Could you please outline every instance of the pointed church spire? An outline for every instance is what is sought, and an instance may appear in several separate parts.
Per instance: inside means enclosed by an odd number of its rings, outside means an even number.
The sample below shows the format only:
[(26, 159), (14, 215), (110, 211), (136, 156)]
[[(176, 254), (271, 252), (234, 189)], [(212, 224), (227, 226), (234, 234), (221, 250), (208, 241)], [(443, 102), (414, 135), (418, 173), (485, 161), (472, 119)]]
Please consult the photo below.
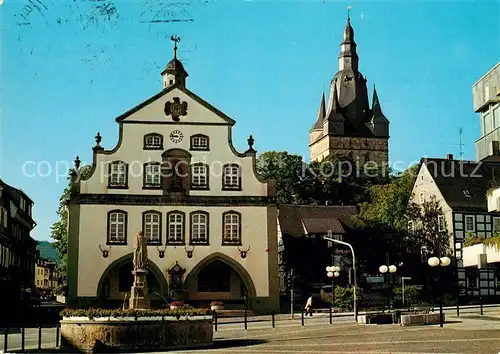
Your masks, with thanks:
[(377, 91), (374, 84), (372, 104), (372, 115), (371, 119), (367, 124), (367, 125), (376, 137), (389, 137), (389, 120), (385, 116), (382, 111)]
[(376, 89), (375, 84), (374, 85), (372, 103), (372, 111), (375, 116), (378, 115), (382, 115), (382, 112), (381, 107)]
[(325, 121), (324, 125), (325, 129), (324, 128), (325, 133), (338, 136), (344, 135), (345, 129), (345, 124), (346, 120), (341, 112), (341, 108), (339, 103), (337, 89), (337, 85), (336, 81), (332, 81), (330, 95), (328, 105), (328, 115)]
[(326, 115), (325, 100), (325, 94), (323, 90), (322, 97), (320, 102), (320, 106), (318, 112), (318, 120), (320, 120), (324, 119)]
[(311, 130), (319, 130), (323, 129), (323, 123), (326, 116), (325, 101), (325, 97), (324, 90), (322, 96), (320, 103), (319, 109), (318, 110), (317, 119), (314, 124)]
[(339, 55), (339, 70), (343, 70), (350, 69), (357, 71), (358, 69), (358, 63), (359, 59), (356, 50), (356, 44), (354, 40), (354, 31), (351, 25), (350, 21), (350, 17), (348, 17), (346, 26), (345, 26), (343, 34), (343, 39), (341, 43), (341, 51)]

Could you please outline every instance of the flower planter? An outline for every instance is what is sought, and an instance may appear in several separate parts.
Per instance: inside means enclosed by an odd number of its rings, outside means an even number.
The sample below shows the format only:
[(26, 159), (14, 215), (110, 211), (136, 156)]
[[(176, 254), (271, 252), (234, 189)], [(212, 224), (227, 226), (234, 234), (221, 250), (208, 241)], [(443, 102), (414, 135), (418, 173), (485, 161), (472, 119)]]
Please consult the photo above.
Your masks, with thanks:
[[(403, 326), (420, 325), (424, 325), (435, 324), (440, 323), (440, 314), (438, 313), (430, 313), (426, 314), (414, 314), (402, 315), (401, 318), (401, 325)], [(445, 313), (443, 313), (443, 322), (445, 319)]]
[(69, 317), (63, 317), (64, 322), (65, 321), (72, 322), (77, 322), (81, 321), (88, 322), (100, 322), (107, 321), (105, 322), (114, 321), (135, 321), (135, 317), (115, 317), (111, 316), (101, 317), (95, 317), (91, 318), (84, 316), (71, 316)]
[(392, 313), (378, 313), (380, 314), (375, 314), (359, 315), (358, 318), (358, 323), (363, 324), (390, 324), (394, 323), (394, 318)]
[(222, 305), (211, 305), (211, 310), (214, 311), (223, 310), (224, 308), (224, 306)]
[(140, 321), (162, 321), (162, 316), (152, 316), (148, 317), (138, 317), (137, 320)]

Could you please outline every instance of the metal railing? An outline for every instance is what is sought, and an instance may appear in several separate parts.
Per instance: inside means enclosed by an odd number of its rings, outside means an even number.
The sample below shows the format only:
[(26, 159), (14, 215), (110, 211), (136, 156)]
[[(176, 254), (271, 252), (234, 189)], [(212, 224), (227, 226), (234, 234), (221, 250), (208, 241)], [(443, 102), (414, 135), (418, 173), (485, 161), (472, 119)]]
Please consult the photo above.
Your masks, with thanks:
[[(263, 323), (271, 328), (280, 327), (276, 323), (291, 322), (296, 323), (300, 322), (301, 327), (306, 325), (304, 309), (301, 308), (300, 317), (290, 317), (290, 314), (282, 314), (278, 319), (274, 310), (272, 310), (271, 315), (263, 315), (255, 316), (250, 320), (246, 310), (241, 317), (222, 317), (215, 311), (212, 312), (213, 318), (214, 331), (218, 331), (221, 326), (227, 326), (232, 325), (234, 330), (243, 329), (248, 330), (254, 324)], [(333, 324), (335, 319), (352, 317), (348, 320), (351, 320), (354, 312), (335, 312), (331, 307), (323, 309), (314, 309), (315, 318), (324, 319), (324, 323)], [(417, 312), (419, 313), (423, 311), (432, 312), (437, 309), (430, 306), (419, 308), (420, 307), (411, 308), (386, 310), (382, 311), (378, 310), (368, 311), (359, 311), (357, 315), (368, 315), (384, 313), (388, 313), (411, 314)], [(460, 310), (475, 310), (467, 313), (474, 314), (478, 313), (483, 315), (483, 308), (499, 308), (500, 304), (493, 304), (489, 305), (466, 305), (460, 306)], [(457, 306), (446, 306), (442, 308), (446, 311), (454, 311)], [(225, 318), (229, 321), (221, 321), (221, 318)], [(238, 324), (242, 327), (233, 327)], [(313, 323), (319, 324), (318, 320)], [(268, 319), (261, 319), (264, 317)]]
[[(44, 330), (51, 330), (51, 332), (55, 331), (52, 338), (55, 340), (55, 348), (59, 348), (61, 339), (60, 330), (60, 324), (52, 325), (46, 326), (40, 325), (37, 327), (18, 327), (4, 328), (3, 333), (3, 344), (1, 348), (4, 353), (15, 351), (25, 352), (27, 350), (31, 350), (35, 349), (39, 351), (43, 349), (54, 349), (53, 345), (44, 348), (43, 341), (48, 338), (43, 336)], [(20, 346), (12, 347), (9, 336), (20, 333), (21, 337), (20, 340), (15, 342)], [(29, 341), (26, 339), (27, 332), (32, 332), (37, 334), (34, 336), (30, 336)], [(50, 344), (54, 344), (54, 340), (50, 340)]]

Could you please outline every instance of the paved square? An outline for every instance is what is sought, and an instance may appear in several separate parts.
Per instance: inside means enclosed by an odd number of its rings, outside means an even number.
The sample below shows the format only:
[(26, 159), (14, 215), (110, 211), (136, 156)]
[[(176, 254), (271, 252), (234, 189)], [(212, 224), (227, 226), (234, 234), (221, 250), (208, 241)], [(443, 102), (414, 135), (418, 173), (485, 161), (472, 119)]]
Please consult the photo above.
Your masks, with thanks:
[[(234, 323), (235, 319), (226, 319), (219, 324), (217, 332), (214, 332), (214, 347), (202, 350), (172, 351), (176, 353), (328, 353), (341, 354), (356, 353), (360, 354), (377, 353), (406, 354), (415, 353), (450, 354), (496, 354), (500, 352), (500, 317), (465, 314), (458, 318), (449, 315), (443, 329), (439, 325), (410, 327), (402, 327), (398, 325), (359, 325), (354, 323), (351, 317), (334, 318), (334, 323), (330, 325), (328, 316), (316, 316), (305, 319), (305, 326), (301, 326), (300, 319), (288, 320), (283, 319), (276, 321), (276, 328), (272, 328), (270, 318), (248, 322), (248, 330), (244, 329), (243, 323)], [(63, 351), (55, 349), (55, 328), (45, 328), (42, 332), (42, 353), (54, 353)], [(37, 353), (38, 329), (26, 329), (26, 350)], [(9, 334), (8, 352), (19, 351), (21, 344), (19, 331)], [(2, 335), (0, 341), (0, 351), (4, 348)]]
[[(276, 328), (262, 328), (265, 324), (252, 330), (249, 325), (249, 330), (226, 329), (222, 325), (215, 334), (216, 349), (203, 350), (205, 352), (228, 353), (246, 352), (251, 353), (356, 353), (360, 354), (375, 353), (389, 353), (393, 354), (416, 353), (449, 354), (453, 353), (474, 354), (496, 354), (500, 352), (500, 322), (470, 319), (462, 319), (450, 318), (450, 322), (440, 329), (439, 325), (412, 327), (402, 327), (398, 325), (360, 325), (350, 322), (329, 324), (322, 319), (308, 319), (304, 327), (297, 323), (286, 326), (282, 325)], [(196, 351), (177, 351), (177, 353), (200, 353)]]

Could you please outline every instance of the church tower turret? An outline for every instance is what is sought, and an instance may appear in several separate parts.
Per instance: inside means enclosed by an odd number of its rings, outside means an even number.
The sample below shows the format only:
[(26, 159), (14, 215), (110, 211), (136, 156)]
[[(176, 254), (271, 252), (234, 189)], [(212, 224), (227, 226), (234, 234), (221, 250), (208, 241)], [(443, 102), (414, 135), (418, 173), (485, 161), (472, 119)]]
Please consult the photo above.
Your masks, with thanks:
[(180, 42), (180, 38), (177, 36), (172, 36), (171, 39), (174, 43), (174, 57), (167, 65), (164, 71), (161, 73), (162, 77), (162, 85), (163, 89), (166, 89), (173, 85), (178, 83), (181, 87), (185, 87), (186, 79), (188, 75), (182, 64), (177, 58), (177, 43)]
[(389, 121), (384, 115), (382, 111), (377, 92), (374, 85), (372, 105), (372, 116), (370, 120), (367, 125), (373, 134), (377, 137), (381, 137), (388, 138), (389, 136)]

